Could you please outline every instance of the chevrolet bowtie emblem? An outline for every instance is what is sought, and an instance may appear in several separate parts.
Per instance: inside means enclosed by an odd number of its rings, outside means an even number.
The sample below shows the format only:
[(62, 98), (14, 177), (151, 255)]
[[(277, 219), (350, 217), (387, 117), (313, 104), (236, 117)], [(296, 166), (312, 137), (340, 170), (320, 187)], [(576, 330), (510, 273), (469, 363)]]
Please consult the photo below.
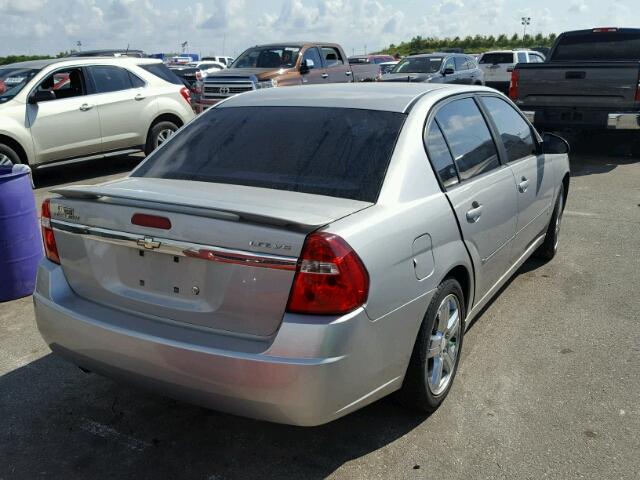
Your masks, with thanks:
[(161, 244), (159, 241), (155, 241), (153, 238), (149, 237), (143, 237), (145, 238), (138, 239), (137, 242), (138, 245), (143, 247), (146, 249), (154, 249), (159, 248)]

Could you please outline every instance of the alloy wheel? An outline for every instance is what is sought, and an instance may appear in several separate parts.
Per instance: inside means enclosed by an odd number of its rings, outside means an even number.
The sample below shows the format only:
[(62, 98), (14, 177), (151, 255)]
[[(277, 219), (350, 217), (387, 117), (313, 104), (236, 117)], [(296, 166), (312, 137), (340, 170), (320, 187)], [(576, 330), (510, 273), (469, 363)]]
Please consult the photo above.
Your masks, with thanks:
[(158, 147), (161, 145), (167, 140), (174, 134), (173, 130), (168, 128), (162, 130), (158, 133), (156, 142)]
[(459, 343), (462, 321), (460, 313), (460, 303), (456, 295), (450, 294), (443, 299), (438, 309), (429, 343), (426, 374), (428, 387), (433, 395), (439, 395), (445, 391), (451, 382), (456, 367), (459, 348)]
[(13, 165), (13, 163), (11, 159), (6, 155), (2, 153), (0, 153), (0, 166), (3, 165)]

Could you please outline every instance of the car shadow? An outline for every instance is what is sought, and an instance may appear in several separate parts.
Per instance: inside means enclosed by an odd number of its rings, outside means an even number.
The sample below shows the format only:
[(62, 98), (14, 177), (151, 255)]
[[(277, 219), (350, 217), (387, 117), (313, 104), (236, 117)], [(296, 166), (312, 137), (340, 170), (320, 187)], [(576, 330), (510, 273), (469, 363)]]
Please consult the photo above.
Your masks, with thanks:
[(640, 138), (636, 133), (622, 132), (569, 131), (571, 132), (557, 132), (568, 141), (571, 147), (570, 161), (571, 173), (573, 177), (607, 173), (622, 165), (629, 165), (640, 161)]
[(42, 168), (36, 168), (33, 172), (33, 179), (35, 188), (44, 188), (56, 186), (64, 184), (129, 172), (139, 164), (145, 157), (141, 154), (126, 155), (101, 159), (79, 161), (75, 163), (60, 165), (53, 165)]
[(67, 478), (200, 478), (204, 479), (253, 478), (325, 478), (345, 463), (375, 451), (403, 436), (423, 422), (426, 417), (404, 409), (390, 399), (384, 399), (350, 415), (323, 426), (309, 428), (295, 427), (251, 420), (204, 409), (116, 383), (94, 374), (87, 374), (52, 354), (44, 357), (0, 377), (0, 478), (25, 479), (44, 477)]

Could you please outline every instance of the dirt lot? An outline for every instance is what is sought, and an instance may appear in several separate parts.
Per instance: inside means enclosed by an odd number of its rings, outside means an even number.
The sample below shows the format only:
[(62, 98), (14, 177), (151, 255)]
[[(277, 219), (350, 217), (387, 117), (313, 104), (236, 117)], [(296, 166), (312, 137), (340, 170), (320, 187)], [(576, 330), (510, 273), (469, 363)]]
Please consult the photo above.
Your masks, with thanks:
[[(558, 257), (546, 265), (530, 260), (473, 325), (466, 336), (461, 368), (447, 402), (429, 418), (414, 415), (386, 399), (326, 426), (304, 429), (253, 421), (195, 407), (85, 373), (52, 355), (37, 333), (30, 297), (0, 305), (0, 479), (71, 478), (188, 478), (208, 480), (238, 478), (366, 478), (469, 479), (473, 478), (536, 479), (549, 478), (638, 479), (640, 460), (640, 159), (629, 155), (619, 137), (597, 136), (572, 156), (572, 180)], [(38, 175), (36, 195), (38, 202), (57, 184), (96, 182), (121, 176), (140, 160), (140, 156), (50, 169)]]

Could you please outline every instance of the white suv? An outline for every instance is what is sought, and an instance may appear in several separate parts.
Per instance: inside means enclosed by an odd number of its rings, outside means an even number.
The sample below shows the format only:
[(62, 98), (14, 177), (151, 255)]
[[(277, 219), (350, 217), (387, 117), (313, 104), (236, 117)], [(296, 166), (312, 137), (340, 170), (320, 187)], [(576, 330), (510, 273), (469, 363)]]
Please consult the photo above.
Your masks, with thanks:
[(17, 63), (0, 67), (0, 163), (26, 163), (33, 167), (62, 160), (109, 156), (140, 149), (148, 154), (194, 116), (190, 103), (190, 93), (183, 83), (158, 60), (137, 58), (112, 58), (64, 58)]
[(480, 68), (484, 74), (485, 85), (493, 88), (507, 94), (514, 66), (518, 63), (543, 63), (546, 57), (540, 52), (528, 50), (500, 50), (494, 51), (486, 52), (479, 57), (478, 63)]

